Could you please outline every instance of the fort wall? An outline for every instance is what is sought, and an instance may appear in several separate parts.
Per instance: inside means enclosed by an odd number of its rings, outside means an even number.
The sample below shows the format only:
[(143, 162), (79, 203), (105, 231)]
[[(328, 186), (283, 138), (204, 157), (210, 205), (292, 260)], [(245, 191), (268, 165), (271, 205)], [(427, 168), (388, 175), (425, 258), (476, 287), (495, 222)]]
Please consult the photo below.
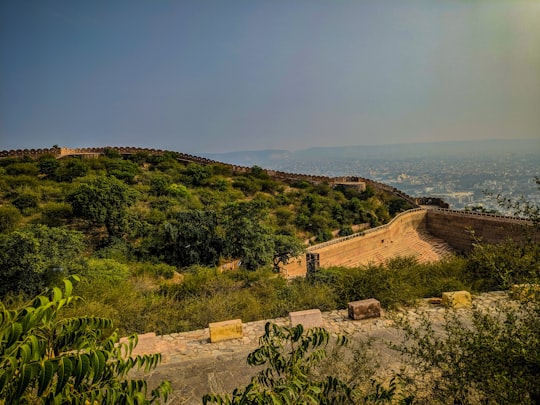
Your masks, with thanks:
[[(318, 254), (319, 260), (319, 266), (323, 268), (335, 266), (353, 267), (372, 262), (376, 263), (383, 262), (388, 258), (396, 256), (399, 251), (406, 255), (413, 252), (402, 251), (403, 238), (417, 238), (418, 232), (425, 232), (427, 209), (413, 209), (398, 215), (387, 224), (348, 236), (336, 239), (309, 247), (306, 252)], [(284, 268), (284, 274), (292, 277), (305, 275), (307, 267), (306, 257), (302, 256), (291, 260)]]
[[(318, 255), (318, 265), (322, 268), (335, 266), (346, 267), (354, 267), (371, 263), (381, 263), (393, 257), (402, 256), (415, 256), (421, 261), (428, 261), (450, 252), (467, 253), (472, 249), (474, 241), (471, 230), (482, 243), (499, 244), (510, 238), (516, 241), (524, 241), (525, 234), (540, 242), (540, 232), (534, 228), (529, 220), (512, 217), (435, 208), (418, 208), (400, 214), (387, 224), (348, 236), (309, 247), (306, 253)], [(299, 257), (290, 261), (284, 268), (284, 274), (291, 277), (306, 275), (307, 269), (306, 257)], [(430, 249), (430, 245), (440, 244), (439, 249)], [(437, 239), (447, 245), (447, 250)], [(524, 227), (528, 229), (524, 234)]]
[[(481, 213), (477, 213), (435, 208), (427, 210), (426, 227), (429, 233), (443, 239), (457, 251), (461, 253), (466, 253), (471, 250), (474, 241), (472, 231), (476, 238), (482, 242), (493, 244), (501, 243), (510, 238), (516, 240), (522, 240), (523, 236), (523, 227), (527, 226), (531, 232), (535, 230), (530, 226), (531, 222), (520, 218)], [(533, 236), (536, 240), (540, 240), (540, 236), (537, 231)]]

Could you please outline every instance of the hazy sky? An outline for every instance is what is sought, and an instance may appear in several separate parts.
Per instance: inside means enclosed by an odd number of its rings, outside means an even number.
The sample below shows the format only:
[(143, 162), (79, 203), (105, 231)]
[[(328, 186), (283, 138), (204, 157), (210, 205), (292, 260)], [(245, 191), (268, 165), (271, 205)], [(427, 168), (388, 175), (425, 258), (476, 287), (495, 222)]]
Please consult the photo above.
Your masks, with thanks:
[(333, 146), (499, 138), (540, 138), (540, 1), (498, 0), (394, 0), (291, 0), (108, 0), (0, 0), (0, 149), (49, 147), (55, 144), (72, 147), (95, 146), (147, 146), (193, 153), (264, 149), (300, 149), (312, 146)]

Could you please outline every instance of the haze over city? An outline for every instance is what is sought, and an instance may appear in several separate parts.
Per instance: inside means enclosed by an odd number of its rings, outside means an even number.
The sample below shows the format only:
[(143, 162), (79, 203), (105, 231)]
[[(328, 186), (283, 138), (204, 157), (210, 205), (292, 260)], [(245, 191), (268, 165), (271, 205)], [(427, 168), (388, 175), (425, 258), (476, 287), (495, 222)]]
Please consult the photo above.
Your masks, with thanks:
[(536, 1), (386, 1), (368, 0), (333, 2), (323, 1), (127, 1), (93, 2), (3, 0), (0, 9), (0, 149), (37, 148), (61, 145), (72, 147), (127, 145), (168, 149), (196, 154), (268, 149), (296, 150), (312, 147), (497, 139), (540, 139), (540, 3)]

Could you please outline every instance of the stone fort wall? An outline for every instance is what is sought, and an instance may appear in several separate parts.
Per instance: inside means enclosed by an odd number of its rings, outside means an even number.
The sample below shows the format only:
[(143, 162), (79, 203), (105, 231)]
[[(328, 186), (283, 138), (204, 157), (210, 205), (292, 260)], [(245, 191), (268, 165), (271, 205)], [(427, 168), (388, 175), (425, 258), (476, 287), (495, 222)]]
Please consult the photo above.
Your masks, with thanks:
[[(309, 247), (306, 252), (318, 254), (320, 267), (340, 266), (345, 267), (354, 267), (359, 265), (359, 258), (365, 258), (378, 251), (383, 253), (385, 249), (391, 254), (408, 255), (406, 248), (412, 242), (403, 238), (420, 238), (423, 233), (427, 233), (443, 240), (458, 253), (466, 253), (472, 249), (474, 241), (471, 230), (482, 243), (498, 244), (505, 241), (509, 238), (524, 242), (524, 227), (528, 230), (528, 234), (536, 241), (540, 241), (540, 232), (528, 220), (512, 217), (435, 208), (417, 208), (400, 214), (387, 224), (345, 237)], [(305, 275), (307, 267), (306, 255), (292, 260), (284, 267), (284, 274), (292, 276)]]
[(474, 241), (472, 232), (479, 241), (492, 244), (498, 244), (503, 242), (510, 238), (517, 241), (523, 241), (524, 236), (523, 227), (527, 228), (532, 238), (537, 241), (540, 241), (540, 235), (537, 228), (536, 231), (529, 220), (512, 217), (481, 213), (474, 213), (438, 208), (428, 209), (426, 220), (426, 228), (429, 233), (443, 239), (457, 251), (461, 253), (466, 253), (471, 250)]

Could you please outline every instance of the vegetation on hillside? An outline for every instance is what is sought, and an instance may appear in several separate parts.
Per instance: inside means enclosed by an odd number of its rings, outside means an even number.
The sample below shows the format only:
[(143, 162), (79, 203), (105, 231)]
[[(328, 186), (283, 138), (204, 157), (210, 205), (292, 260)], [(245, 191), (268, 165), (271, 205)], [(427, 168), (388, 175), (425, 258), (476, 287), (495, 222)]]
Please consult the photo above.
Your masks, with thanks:
[[(105, 156), (95, 159), (66, 158), (58, 160), (53, 156), (41, 156), (38, 160), (5, 158), (0, 160), (0, 243), (16, 248), (20, 244), (14, 239), (36, 232), (30, 227), (40, 226), (40, 234), (50, 239), (61, 228), (65, 238), (77, 239), (76, 246), (85, 245), (85, 251), (72, 256), (108, 258), (127, 264), (131, 268), (142, 262), (168, 264), (180, 271), (192, 265), (215, 266), (225, 262), (239, 260), (244, 268), (252, 270), (273, 264), (275, 268), (304, 249), (304, 241), (319, 242), (332, 238), (336, 231), (346, 235), (356, 225), (379, 225), (389, 220), (391, 215), (407, 207), (391, 195), (375, 193), (370, 187), (364, 193), (345, 188), (335, 189), (326, 184), (312, 184), (302, 181), (289, 184), (274, 180), (260, 167), (255, 166), (247, 173), (233, 172), (230, 166), (218, 164), (204, 166), (194, 163), (180, 163), (173, 151), (157, 156), (141, 153), (123, 157), (114, 150), (108, 150)], [(40, 260), (43, 265), (25, 270), (33, 279), (22, 292), (34, 293), (45, 286), (51, 269), (61, 267), (66, 274), (82, 271), (68, 257), (58, 260), (54, 257)], [(15, 280), (18, 267), (9, 263), (10, 258), (2, 258), (1, 264), (14, 280), (2, 273), (2, 295), (22, 290)], [(35, 261), (40, 251), (46, 257), (45, 248), (36, 246), (32, 247)], [(27, 252), (12, 250), (9, 255), (23, 257)]]
[[(244, 270), (277, 269), (305, 249), (306, 243), (314, 243), (352, 232), (354, 225), (375, 226), (388, 221), (393, 213), (408, 208), (394, 197), (369, 188), (364, 192), (299, 181), (290, 184), (274, 180), (260, 167), (255, 166), (245, 173), (233, 172), (231, 167), (223, 164), (203, 165), (180, 162), (172, 151), (159, 156), (139, 153), (125, 158), (112, 149), (97, 159), (64, 158), (59, 160), (52, 156), (43, 156), (36, 160), (6, 158), (0, 160), (0, 295), (16, 302), (39, 292), (71, 274), (80, 274), (84, 280), (76, 290), (86, 298), (79, 308), (82, 314), (95, 309), (102, 315), (114, 318), (124, 332), (153, 330), (167, 332), (202, 326), (208, 319), (219, 320), (227, 312), (217, 311), (201, 319), (194, 319), (201, 301), (221, 298), (233, 301), (231, 311), (237, 313), (252, 307), (245, 319), (283, 314), (284, 305), (303, 306), (305, 298), (296, 289), (308, 287), (289, 286), (262, 270), (251, 277)], [(284, 304), (266, 304), (249, 291), (257, 282), (244, 280), (254, 276), (260, 283), (275, 284), (277, 292), (271, 292), (278, 300), (285, 296), (299, 297), (283, 300)], [(191, 281), (198, 278), (226, 286), (213, 288), (217, 294), (207, 294), (202, 300), (203, 290), (187, 294), (182, 292)], [(240, 264), (242, 270), (236, 275), (219, 275), (215, 267), (229, 262)], [(159, 310), (165, 303), (179, 313), (175, 320), (160, 321)], [(321, 305), (328, 308), (334, 305), (331, 298), (323, 300), (325, 292), (314, 294), (312, 304), (320, 297)], [(119, 312), (117, 303), (130, 296), (133, 308)], [(326, 292), (329, 286), (312, 286)]]
[[(322, 241), (332, 237), (333, 230), (347, 235), (355, 224), (379, 225), (406, 207), (390, 196), (376, 193), (372, 188), (363, 192), (303, 182), (288, 184), (272, 180), (261, 168), (253, 167), (249, 173), (233, 173), (230, 167), (218, 164), (207, 166), (180, 163), (172, 153), (161, 156), (138, 154), (125, 159), (110, 150), (103, 158), (88, 160), (73, 158), (58, 161), (49, 155), (35, 160), (0, 159), (0, 292), (3, 310), (1, 351), (5, 355), (2, 380), (7, 395), (34, 395), (35, 390), (51, 395), (71, 395), (79, 389), (81, 381), (74, 373), (73, 387), (60, 376), (51, 379), (50, 367), (41, 351), (44, 342), (32, 338), (42, 333), (24, 320), (29, 335), (19, 342), (19, 317), (51, 307), (50, 326), (71, 343), (83, 342), (87, 350), (102, 350), (98, 343), (111, 350), (119, 335), (84, 335), (90, 329), (82, 328), (82, 341), (63, 327), (76, 319), (94, 319), (100, 334), (114, 321), (120, 335), (151, 331), (161, 334), (205, 327), (211, 322), (240, 317), (244, 321), (281, 317), (294, 310), (344, 308), (349, 301), (375, 297), (387, 308), (451, 290), (485, 291), (509, 288), (512, 284), (538, 284), (540, 279), (540, 246), (532, 233), (525, 243), (510, 242), (491, 246), (477, 241), (469, 257), (456, 257), (434, 264), (420, 264), (411, 258), (397, 258), (384, 265), (322, 269), (308, 279), (287, 281), (272, 271), (304, 248), (304, 240)], [(434, 371), (438, 377), (419, 387), (446, 404), (452, 395), (458, 403), (515, 403), (516, 398), (538, 404), (539, 336), (538, 297), (533, 295), (510, 310), (503, 308), (495, 314), (476, 312), (470, 325), (451, 318), (446, 325), (447, 335), (436, 335), (428, 321), (419, 328), (403, 324), (409, 345), (396, 348), (416, 361), (418, 370)], [(286, 387), (287, 395), (313, 395), (316, 401), (342, 397), (346, 403), (357, 387), (339, 379), (327, 380), (301, 372), (294, 386)], [(63, 296), (55, 286), (72, 273), (83, 276), (75, 291), (84, 299), (76, 302)], [(274, 330), (257, 353), (280, 344), (278, 340), (303, 339), (295, 330)], [(500, 200), (532, 218), (537, 228), (538, 209), (521, 201)], [(275, 392), (276, 381), (270, 379), (248, 389), (252, 393)], [(239, 259), (243, 266), (235, 272), (221, 272), (219, 265)], [(20, 343), (38, 357), (27, 357), (23, 348), (10, 358), (7, 348)], [(325, 333), (319, 330), (307, 344), (316, 352)], [(28, 304), (27, 297), (52, 287), (52, 298), (43, 295)], [(62, 348), (51, 372), (64, 373), (60, 365)], [(65, 355), (70, 358), (79, 347), (66, 345)], [(302, 364), (305, 352), (296, 358), (292, 365)], [(24, 365), (30, 358), (42, 367)], [(114, 377), (106, 387), (119, 387)], [(421, 399), (413, 384), (407, 388)], [(145, 388), (134, 382), (134, 392)], [(49, 377), (42, 379), (44, 369)]]

